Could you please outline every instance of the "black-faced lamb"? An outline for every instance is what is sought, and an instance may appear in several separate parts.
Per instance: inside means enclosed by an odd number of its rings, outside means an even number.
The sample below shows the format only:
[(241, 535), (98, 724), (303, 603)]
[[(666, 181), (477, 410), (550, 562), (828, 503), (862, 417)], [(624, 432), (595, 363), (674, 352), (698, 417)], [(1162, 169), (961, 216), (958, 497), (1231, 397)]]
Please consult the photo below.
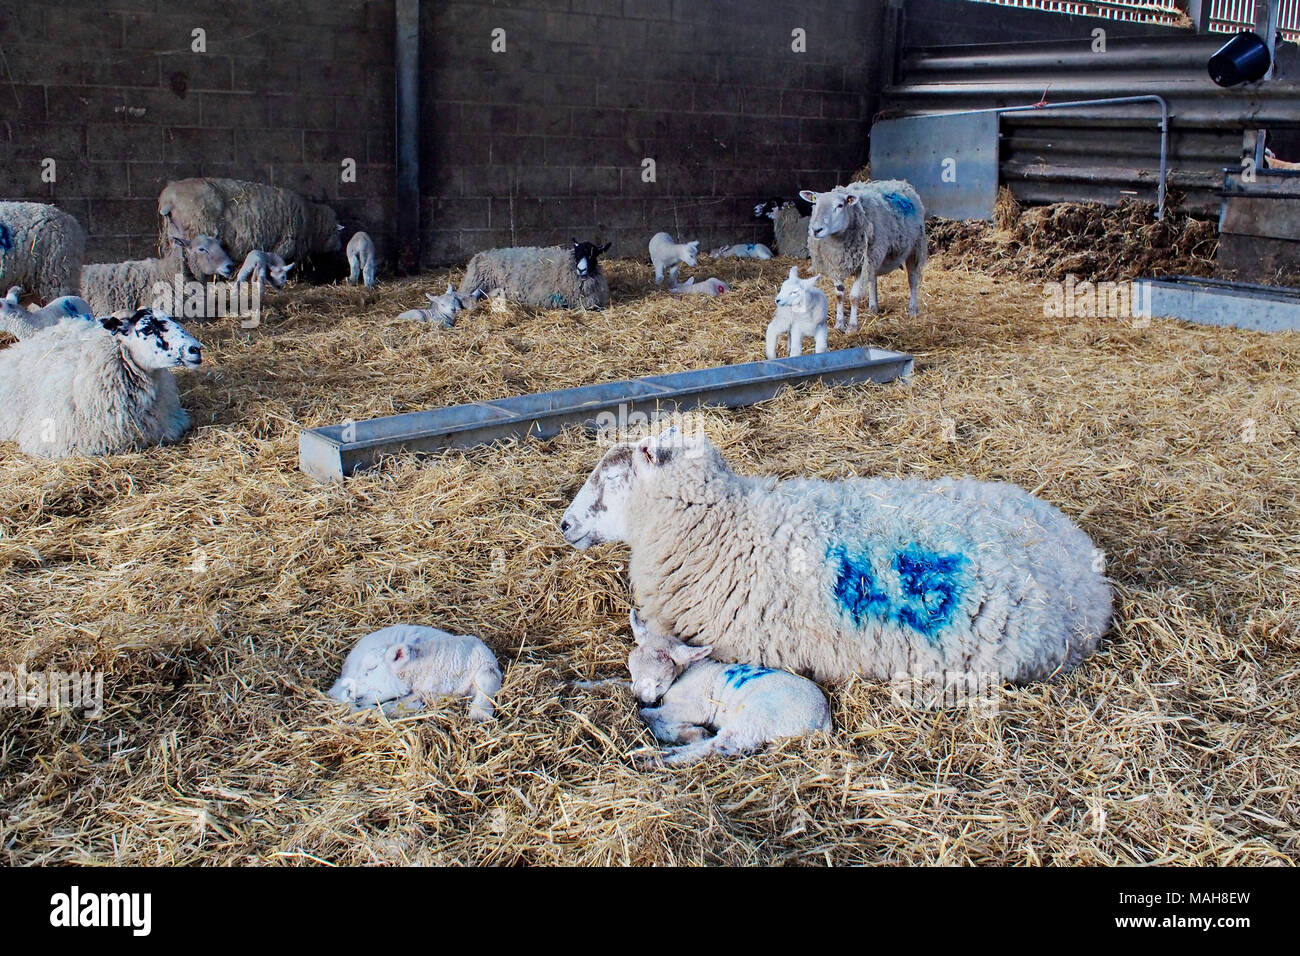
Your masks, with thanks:
[(494, 715), (494, 699), (502, 684), (502, 676), (495, 656), (480, 639), (466, 635), (454, 635), (436, 628), (412, 625), (394, 625), (367, 635), (360, 639), (345, 659), (341, 675), (328, 692), (331, 697), (349, 704), (356, 710), (378, 705), (385, 710), (419, 709), (440, 697), (457, 696), (470, 699), (468, 715), (473, 720), (488, 720)]
[(820, 274), (803, 280), (799, 276), (799, 268), (793, 265), (775, 300), (777, 310), (766, 331), (766, 356), (769, 360), (777, 358), (778, 341), (782, 335), (787, 335), (788, 355), (795, 356), (802, 355), (802, 339), (813, 338), (816, 354), (827, 351), (828, 330), (827, 326), (828, 300), (817, 286)]
[(193, 240), (201, 234), (218, 237), (232, 256), (241, 261), (253, 250), (262, 250), (276, 254), (287, 262), (304, 263), (319, 255), (340, 252), (341, 246), (336, 215), (329, 206), (309, 200), (293, 191), (260, 183), (220, 178), (196, 178), (169, 182), (159, 194), (158, 213), (185, 238)]
[(867, 285), (869, 314), (878, 312), (877, 277), (901, 267), (906, 269), (910, 292), (908, 315), (919, 313), (919, 288), (927, 253), (924, 206), (914, 188), (902, 179), (853, 183), (818, 194), (806, 189), (800, 192), (804, 199), (814, 203), (808, 234), (813, 270), (833, 279), (836, 293), (836, 330), (845, 331), (843, 305), (846, 278), (857, 276), (849, 293), (851, 309), (848, 331), (857, 331), (862, 285)]
[(26, 289), (43, 302), (65, 295), (76, 295), (80, 290), (80, 276), (85, 246), (85, 232), (75, 218), (52, 205), (28, 202), (0, 202), (0, 289), (15, 285)]
[(372, 238), (365, 231), (359, 231), (352, 236), (346, 247), (346, 256), (350, 267), (349, 284), (355, 285), (363, 281), (366, 288), (371, 288), (375, 285), (378, 258), (376, 248)]
[(608, 242), (601, 246), (572, 239), (572, 247), (516, 247), (483, 251), (471, 258), (459, 288), (462, 301), (484, 297), (498, 290), (525, 306), (547, 309), (602, 309), (609, 305), (609, 289), (597, 258), (611, 246)]
[(686, 243), (676, 243), (668, 232), (659, 232), (650, 239), (648, 248), (654, 271), (656, 284), (661, 284), (667, 273), (670, 288), (678, 286), (678, 268), (683, 264), (693, 267), (697, 265), (700, 244), (697, 240)]
[(607, 453), (566, 511), (560, 526), (566, 541), (580, 550), (608, 541), (627, 541), (631, 550), (629, 577), (638, 610), (651, 626), (695, 644), (713, 646), (715, 657), (809, 674), (819, 680), (844, 680), (855, 674), (876, 679), (963, 676), (979, 682), (1030, 682), (1070, 670), (1095, 651), (1111, 619), (1111, 593), (1090, 538), (1056, 508), (1014, 485), (963, 479), (776, 480), (735, 474), (706, 437), (685, 438), (672, 428), (662, 436), (617, 445)]
[(0, 352), (0, 441), (15, 441), (26, 454), (42, 457), (114, 454), (177, 441), (189, 428), (189, 417), (180, 403), (173, 368), (196, 368), (201, 362), (201, 345), (169, 316), (152, 309), (140, 309), (127, 318), (105, 317), (89, 322), (79, 317), (67, 319)]
[(639, 702), (658, 705), (642, 708), (639, 713), (657, 739), (673, 746), (655, 755), (654, 760), (670, 765), (692, 764), (713, 754), (732, 756), (755, 751), (776, 740), (831, 730), (830, 708), (823, 692), (815, 683), (785, 671), (708, 659), (712, 648), (687, 644), (650, 626), (633, 610), (630, 615), (635, 645), (628, 659), (633, 691)]

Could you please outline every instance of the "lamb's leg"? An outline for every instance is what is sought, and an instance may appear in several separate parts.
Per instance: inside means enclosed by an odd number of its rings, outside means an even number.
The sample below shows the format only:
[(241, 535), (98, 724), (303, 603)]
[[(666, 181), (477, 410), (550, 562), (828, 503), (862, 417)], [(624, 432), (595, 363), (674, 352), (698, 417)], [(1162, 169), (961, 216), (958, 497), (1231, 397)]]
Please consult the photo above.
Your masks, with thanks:
[(877, 276), (874, 268), (869, 266), (864, 272), (863, 279), (868, 285), (868, 312), (873, 315), (877, 314), (879, 310), (878, 301), (878, 295)]
[(494, 715), (494, 699), (502, 684), (502, 678), (498, 667), (485, 665), (473, 676), (471, 701), (468, 713), (469, 718), (475, 720), (490, 720)]
[(677, 743), (683, 740), (697, 736), (693, 730), (697, 725), (684, 721), (673, 720), (671, 715), (666, 715), (663, 708), (647, 708), (640, 709), (640, 715), (657, 740), (667, 743)]
[(803, 336), (797, 331), (795, 327), (792, 327), (789, 336), (789, 353), (791, 357), (802, 355), (802, 344)]
[(842, 282), (837, 281), (835, 284), (836, 306), (836, 314), (835, 327), (836, 331), (842, 332), (846, 331), (844, 319), (844, 286)]
[(919, 288), (922, 276), (923, 264), (919, 261), (919, 257), (915, 253), (906, 261), (905, 266), (910, 292), (908, 311), (909, 316), (916, 316), (919, 311)]
[(364, 270), (364, 285), (368, 288), (374, 288), (376, 281), (375, 272), (376, 270), (375, 261), (372, 259), (366, 263)]
[(862, 282), (862, 278), (857, 278), (850, 290), (851, 311), (848, 329), (849, 333), (856, 332), (859, 328), (859, 313), (861, 300)]
[(663, 265), (657, 264), (655, 266), (655, 282), (657, 285), (662, 284), (664, 273)]
[(665, 749), (660, 756), (664, 764), (674, 766), (696, 763), (715, 753), (724, 757), (738, 756), (758, 749), (768, 742), (762, 735), (731, 730), (725, 728), (715, 735), (678, 747)]
[(669, 288), (676, 288), (679, 283), (679, 273), (680, 263), (674, 263), (669, 269)]
[(770, 360), (777, 358), (777, 352), (780, 334), (780, 331), (775, 321), (768, 324), (766, 332), (766, 357)]
[(818, 326), (814, 335), (815, 347), (815, 352), (819, 354), (827, 351), (828, 345), (827, 340), (828, 334), (827, 326), (823, 323)]

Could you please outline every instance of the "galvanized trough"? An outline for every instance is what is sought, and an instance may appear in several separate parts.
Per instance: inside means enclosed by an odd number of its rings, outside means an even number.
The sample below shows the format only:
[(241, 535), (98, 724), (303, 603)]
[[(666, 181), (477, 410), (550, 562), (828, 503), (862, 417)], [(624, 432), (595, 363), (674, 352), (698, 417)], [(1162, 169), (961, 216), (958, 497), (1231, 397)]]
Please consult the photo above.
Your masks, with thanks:
[(1178, 277), (1169, 279), (1138, 279), (1135, 293), (1144, 303), (1144, 312), (1151, 315), (1171, 317), (1206, 325), (1230, 326), (1257, 331), (1300, 330), (1300, 289), (1270, 286), (1195, 277)]
[(911, 375), (914, 360), (910, 354), (870, 348), (859, 348), (619, 381), (302, 430), (300, 434), (300, 470), (322, 482), (339, 481), (387, 456), (406, 453), (433, 453), (522, 437), (549, 438), (571, 424), (591, 429), (626, 421), (630, 415), (685, 411), (702, 406), (740, 407), (769, 399), (785, 387), (815, 381), (838, 385), (868, 382), (882, 383)]

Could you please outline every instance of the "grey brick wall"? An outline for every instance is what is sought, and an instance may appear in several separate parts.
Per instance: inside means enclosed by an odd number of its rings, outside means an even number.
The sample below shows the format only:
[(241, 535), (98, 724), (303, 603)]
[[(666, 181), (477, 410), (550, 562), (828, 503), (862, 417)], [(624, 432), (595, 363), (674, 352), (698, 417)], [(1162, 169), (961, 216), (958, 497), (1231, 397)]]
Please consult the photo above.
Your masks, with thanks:
[[(842, 182), (866, 160), (867, 124), (874, 106), (883, 17), (879, 0), (808, 0), (804, 3), (727, 0), (524, 0), (495, 4), (450, 1), (422, 5), (422, 196), (423, 255), (427, 263), (462, 261), (478, 249), (501, 245), (566, 243), (571, 236), (614, 242), (613, 255), (644, 256), (649, 236), (661, 229), (712, 244), (771, 240), (771, 224), (751, 221), (752, 204), (765, 197)], [(807, 53), (792, 51), (792, 30), (806, 30)], [(505, 29), (506, 52), (491, 52), (492, 33)], [(656, 182), (641, 181), (645, 157), (656, 162)]]
[[(52, 202), (76, 216), (89, 232), (88, 262), (156, 254), (158, 193), (167, 180), (200, 175), (230, 176), (281, 185), (330, 203), (348, 224), (373, 228), (382, 239), (392, 216), (392, 0), (41, 0), (0, 0), (0, 197)], [(342, 159), (356, 159), (357, 183), (341, 182)], [(206, 53), (191, 51), (193, 29), (206, 30)], [(55, 183), (42, 182), (42, 159), (55, 159)]]

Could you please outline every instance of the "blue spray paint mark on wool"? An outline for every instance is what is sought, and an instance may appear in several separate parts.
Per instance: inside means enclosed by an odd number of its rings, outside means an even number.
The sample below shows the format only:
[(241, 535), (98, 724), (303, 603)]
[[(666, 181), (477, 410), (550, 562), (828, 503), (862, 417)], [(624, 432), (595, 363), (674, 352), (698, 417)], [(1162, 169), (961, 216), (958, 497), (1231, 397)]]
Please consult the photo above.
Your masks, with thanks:
[(916, 210), (915, 204), (905, 196), (895, 193), (887, 193), (883, 196), (889, 204), (900, 214), (904, 216), (911, 216)]
[(950, 625), (968, 584), (967, 559), (962, 554), (943, 554), (913, 546), (894, 552), (888, 563), (888, 573), (879, 573), (869, 553), (851, 551), (843, 545), (831, 545), (826, 553), (836, 572), (833, 593), (837, 603), (858, 628), (874, 620), (902, 624), (921, 634), (932, 646), (940, 643), (941, 632)]
[(9, 227), (5, 223), (0, 223), (0, 253), (9, 251), (13, 246), (12, 233)]
[(746, 664), (735, 664), (726, 668), (723, 674), (723, 678), (727, 685), (734, 689), (739, 689), (749, 682), (770, 673), (769, 669)]
[(63, 302), (63, 311), (69, 315), (77, 315), (78, 313), (77, 309), (69, 299)]

